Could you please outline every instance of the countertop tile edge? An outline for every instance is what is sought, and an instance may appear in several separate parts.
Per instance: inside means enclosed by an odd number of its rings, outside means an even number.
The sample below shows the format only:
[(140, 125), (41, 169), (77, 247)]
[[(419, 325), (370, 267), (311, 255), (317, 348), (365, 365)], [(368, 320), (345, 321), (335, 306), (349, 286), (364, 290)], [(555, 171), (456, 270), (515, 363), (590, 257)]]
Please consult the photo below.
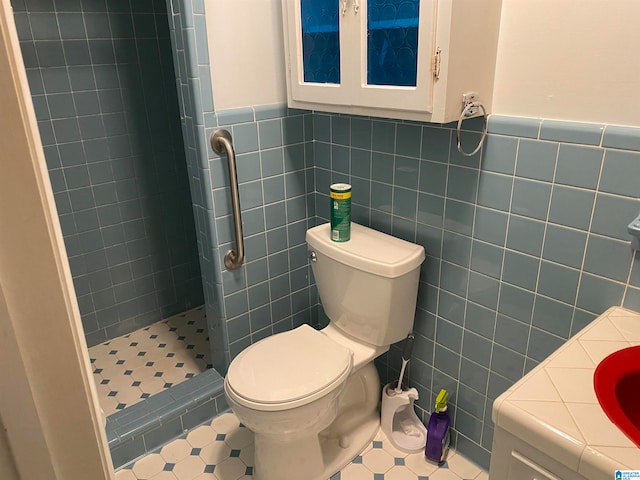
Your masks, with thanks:
[[(575, 456), (577, 452), (575, 448), (571, 449), (571, 443), (567, 441), (567, 445), (560, 445), (563, 441), (563, 432), (559, 431), (552, 425), (547, 424), (545, 420), (531, 414), (511, 403), (509, 397), (534, 374), (540, 369), (545, 369), (550, 366), (555, 358), (601, 321), (610, 315), (620, 314), (636, 316), (640, 317), (640, 313), (621, 307), (615, 306), (608, 309), (527, 374), (518, 382), (497, 398), (494, 404), (492, 415), (495, 425), (508, 431), (519, 438), (535, 447), (545, 454), (569, 468), (592, 480), (600, 480), (605, 472), (608, 475), (616, 469), (632, 469), (633, 466), (621, 464), (599, 450), (597, 446), (585, 444), (581, 447), (576, 461)], [(595, 460), (600, 459), (600, 464)]]

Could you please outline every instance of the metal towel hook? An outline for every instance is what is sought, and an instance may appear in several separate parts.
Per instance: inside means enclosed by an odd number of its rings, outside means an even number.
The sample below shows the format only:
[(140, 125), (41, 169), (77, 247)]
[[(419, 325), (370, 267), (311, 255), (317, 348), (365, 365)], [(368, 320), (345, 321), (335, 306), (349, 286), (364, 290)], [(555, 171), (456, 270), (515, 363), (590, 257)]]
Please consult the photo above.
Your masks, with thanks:
[(236, 243), (237, 250), (232, 249), (227, 252), (224, 258), (224, 262), (227, 269), (231, 270), (239, 268), (242, 264), (244, 259), (244, 247), (241, 212), (240, 206), (238, 185), (235, 153), (233, 148), (232, 137), (229, 131), (224, 129), (219, 129), (214, 132), (211, 137), (211, 146), (216, 153), (221, 153), (226, 152), (227, 156), (230, 179), (231, 196), (234, 220)]

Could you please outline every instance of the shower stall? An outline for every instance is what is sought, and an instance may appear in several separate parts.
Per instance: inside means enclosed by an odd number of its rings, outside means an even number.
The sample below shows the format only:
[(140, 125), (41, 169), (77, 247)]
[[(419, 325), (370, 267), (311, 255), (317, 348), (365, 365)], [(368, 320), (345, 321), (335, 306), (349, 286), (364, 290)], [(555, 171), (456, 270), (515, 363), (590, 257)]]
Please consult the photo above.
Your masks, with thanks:
[[(185, 391), (208, 386), (206, 401), (214, 397), (211, 389), (221, 392), (219, 375), (212, 371), (191, 386), (175, 387), (212, 367), (196, 233), (176, 87), (176, 78), (165, 0), (11, 0), (14, 18), (48, 169), (102, 409), (108, 417), (107, 432), (116, 467), (130, 459), (125, 453), (150, 430), (158, 434), (158, 403), (171, 398), (173, 418), (183, 427), (181, 415), (193, 410), (195, 401), (179, 402)], [(159, 393), (159, 401), (150, 398)]]

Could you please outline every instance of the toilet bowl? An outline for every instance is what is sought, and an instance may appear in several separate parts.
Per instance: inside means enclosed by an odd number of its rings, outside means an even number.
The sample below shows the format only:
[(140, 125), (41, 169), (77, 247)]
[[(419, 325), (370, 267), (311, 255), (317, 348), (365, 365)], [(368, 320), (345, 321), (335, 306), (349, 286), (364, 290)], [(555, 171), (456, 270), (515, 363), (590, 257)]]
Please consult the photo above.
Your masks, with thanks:
[[(379, 426), (378, 407), (380, 380), (372, 361), (383, 349), (360, 346), (353, 342), (353, 351), (347, 347), (351, 340), (345, 337), (339, 343), (333, 339), (340, 334), (331, 326), (319, 332), (306, 324), (296, 329), (266, 338), (240, 353), (232, 363), (225, 379), (225, 392), (231, 408), (245, 426), (254, 432), (254, 480), (326, 479), (353, 459), (375, 435)], [(354, 368), (354, 358), (358, 365)]]
[(329, 224), (309, 229), (307, 235), (318, 292), (330, 321), (328, 326), (319, 331), (307, 325), (268, 337), (246, 348), (230, 363), (224, 386), (228, 404), (244, 425), (254, 432), (254, 480), (325, 480), (352, 460), (374, 437), (380, 425), (379, 408), (381, 385), (373, 360), (389, 349), (390, 344), (405, 338), (413, 326), (420, 265), (424, 259), (424, 248), (352, 223), (350, 242), (338, 243), (330, 241)]

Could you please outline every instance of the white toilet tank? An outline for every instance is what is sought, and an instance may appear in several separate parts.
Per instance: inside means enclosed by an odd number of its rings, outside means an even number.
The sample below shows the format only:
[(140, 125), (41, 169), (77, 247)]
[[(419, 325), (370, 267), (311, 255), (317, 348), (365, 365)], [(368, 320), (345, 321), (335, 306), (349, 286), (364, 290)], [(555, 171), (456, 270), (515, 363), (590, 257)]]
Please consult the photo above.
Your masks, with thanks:
[(420, 246), (351, 222), (351, 239), (346, 242), (333, 242), (330, 237), (330, 224), (323, 224), (308, 230), (305, 237), (309, 248), (315, 255), (312, 267), (323, 308), (332, 323), (347, 334), (372, 345), (384, 346), (403, 340), (412, 329), (416, 305), (420, 266), (425, 258), (424, 248)]

